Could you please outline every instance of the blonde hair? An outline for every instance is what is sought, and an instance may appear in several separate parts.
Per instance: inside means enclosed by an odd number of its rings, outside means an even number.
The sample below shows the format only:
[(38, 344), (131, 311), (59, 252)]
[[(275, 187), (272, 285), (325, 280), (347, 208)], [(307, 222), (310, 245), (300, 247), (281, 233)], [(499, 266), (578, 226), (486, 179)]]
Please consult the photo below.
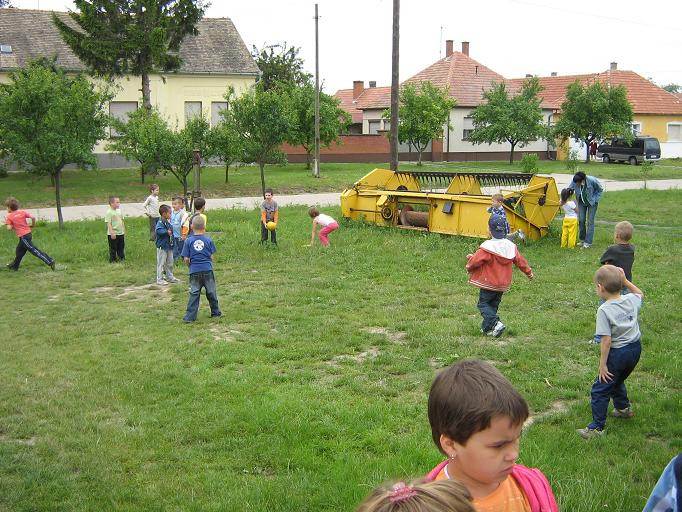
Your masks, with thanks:
[(428, 482), (418, 482), (408, 485), (400, 482), (390, 486), (382, 486), (373, 491), (358, 508), (356, 512), (476, 512), (471, 502), (471, 495), (463, 484), (454, 480), (440, 480)]
[(624, 242), (628, 242), (632, 238), (633, 230), (633, 226), (630, 222), (626, 221), (621, 221), (615, 225), (614, 235), (620, 240)]
[(615, 293), (622, 289), (623, 285), (623, 275), (618, 267), (611, 265), (604, 265), (596, 271), (594, 278), (595, 283), (601, 285), (608, 293)]
[(498, 193), (491, 195), (491, 199), (494, 200), (501, 202), (505, 199), (504, 198), (503, 194), (499, 193)]

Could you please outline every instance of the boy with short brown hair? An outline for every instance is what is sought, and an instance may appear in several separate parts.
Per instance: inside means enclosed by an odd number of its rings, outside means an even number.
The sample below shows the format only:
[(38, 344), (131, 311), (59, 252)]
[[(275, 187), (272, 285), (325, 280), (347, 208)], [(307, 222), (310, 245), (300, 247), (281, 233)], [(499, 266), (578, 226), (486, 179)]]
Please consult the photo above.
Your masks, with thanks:
[(12, 196), (4, 202), (8, 212), (5, 223), (8, 230), (14, 230), (19, 240), (15, 254), (15, 260), (7, 265), (8, 270), (18, 271), (21, 262), (26, 252), (29, 252), (38, 258), (46, 264), (54, 271), (55, 269), (55, 260), (35, 246), (32, 241), (32, 230), (31, 226), (35, 227), (36, 223), (35, 216), (23, 210), (19, 210), (19, 201)]
[(109, 199), (109, 207), (105, 215), (105, 221), (107, 229), (109, 252), (109, 259), (110, 263), (125, 260), (125, 236), (126, 230), (120, 207), (120, 200), (118, 196), (111, 196)]

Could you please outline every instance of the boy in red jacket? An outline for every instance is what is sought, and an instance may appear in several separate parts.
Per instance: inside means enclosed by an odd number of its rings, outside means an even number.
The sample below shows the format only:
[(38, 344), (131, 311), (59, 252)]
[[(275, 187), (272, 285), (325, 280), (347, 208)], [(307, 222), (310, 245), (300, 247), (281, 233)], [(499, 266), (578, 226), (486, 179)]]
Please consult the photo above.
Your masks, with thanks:
[(506, 238), (506, 222), (504, 217), (492, 214), (489, 220), (489, 231), (492, 238), (483, 242), (475, 254), (468, 254), (466, 269), (469, 274), (469, 283), (481, 289), (477, 306), (483, 318), (480, 331), (488, 336), (499, 337), (506, 327), (500, 320), (497, 313), (503, 293), (509, 289), (512, 281), (512, 263), (525, 273), (529, 279), (533, 279), (533, 273), (525, 258), (519, 252), (515, 244)]

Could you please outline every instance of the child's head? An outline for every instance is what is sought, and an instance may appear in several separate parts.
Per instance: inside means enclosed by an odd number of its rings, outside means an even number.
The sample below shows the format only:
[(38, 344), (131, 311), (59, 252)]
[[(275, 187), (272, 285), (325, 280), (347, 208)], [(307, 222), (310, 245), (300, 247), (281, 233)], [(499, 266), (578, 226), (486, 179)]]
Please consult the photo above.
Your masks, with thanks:
[(118, 209), (120, 206), (120, 200), (118, 196), (110, 196), (108, 199), (108, 203), (113, 210)]
[(502, 206), (504, 197), (501, 193), (496, 193), (491, 196), (491, 202), (492, 206), (497, 207), (498, 207)]
[(308, 211), (309, 216), (312, 218), (318, 217), (320, 213), (319, 210), (315, 207), (311, 207)]
[(615, 266), (611, 265), (604, 265), (595, 272), (594, 280), (596, 287), (597, 295), (603, 298), (604, 295), (611, 294), (620, 293), (623, 286), (623, 274), (622, 270)]
[(561, 190), (561, 196), (560, 194), (561, 199), (561, 203), (562, 205), (566, 203), (573, 193), (573, 189), (567, 188), (565, 188)]
[(632, 237), (633, 231), (633, 226), (630, 222), (626, 221), (622, 221), (617, 223), (614, 230), (614, 239), (617, 243), (620, 242), (626, 243), (630, 241)]
[(6, 199), (5, 203), (6, 209), (10, 212), (18, 210), (19, 206), (19, 203), (17, 199), (13, 197), (10, 197)]
[(194, 201), (194, 205), (195, 211), (202, 211), (204, 210), (206, 201), (203, 197), (197, 197)]
[(159, 212), (160, 216), (164, 219), (169, 219), (171, 214), (171, 207), (165, 204), (162, 204), (159, 208)]
[(489, 484), (502, 481), (508, 476), (518, 455), (518, 443), (524, 421), (528, 418), (529, 410), (526, 401), (507, 379), (491, 364), (478, 360), (471, 359), (462, 361), (447, 368), (436, 377), (430, 391), (428, 403), (428, 414), (434, 442), (440, 451), (449, 457), (464, 480), (469, 477), (475, 481)]
[(488, 223), (489, 231), (492, 237), (492, 238), (499, 239), (505, 238), (507, 233), (506, 226), (506, 219), (501, 215), (494, 214), (490, 216)]
[(583, 171), (579, 171), (575, 173), (572, 181), (578, 185), (582, 185), (586, 180), (586, 175)]
[(270, 188), (264, 190), (264, 199), (267, 201), (271, 201), (273, 197), (273, 190)]
[(455, 480), (441, 480), (431, 482), (415, 483), (410, 485), (400, 482), (390, 486), (382, 486), (373, 491), (358, 508), (358, 512), (476, 512), (471, 502), (471, 495), (463, 484)]
[(178, 196), (174, 196), (172, 199), (172, 206), (173, 210), (178, 211), (184, 206), (184, 200), (182, 197)]
[(151, 194), (156, 196), (160, 195), (159, 194), (160, 189), (158, 184), (151, 184), (149, 188)]
[(191, 226), (193, 233), (197, 234), (198, 233), (203, 233), (205, 230), (205, 222), (202, 216), (197, 216), (192, 219)]

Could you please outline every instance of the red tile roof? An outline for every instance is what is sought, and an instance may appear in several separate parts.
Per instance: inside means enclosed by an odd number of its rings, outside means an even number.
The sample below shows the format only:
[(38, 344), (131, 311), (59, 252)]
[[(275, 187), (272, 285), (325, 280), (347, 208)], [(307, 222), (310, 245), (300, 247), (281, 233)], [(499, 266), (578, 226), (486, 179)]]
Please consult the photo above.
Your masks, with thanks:
[(356, 104), (353, 100), (353, 89), (340, 89), (333, 95), (340, 100), (340, 107), (351, 115), (352, 123), (361, 123), (363, 119), (362, 111), (356, 108)]
[[(663, 114), (682, 115), (682, 99), (662, 89), (643, 77), (632, 71), (611, 70), (601, 73), (578, 75), (547, 77), (540, 77), (540, 82), (544, 89), (540, 94), (545, 103), (559, 109), (565, 97), (566, 89), (569, 85), (577, 80), (582, 84), (589, 84), (598, 81), (604, 84), (619, 85), (624, 85), (627, 90), (627, 97), (635, 114)], [(524, 79), (513, 79), (507, 82), (517, 87)]]

